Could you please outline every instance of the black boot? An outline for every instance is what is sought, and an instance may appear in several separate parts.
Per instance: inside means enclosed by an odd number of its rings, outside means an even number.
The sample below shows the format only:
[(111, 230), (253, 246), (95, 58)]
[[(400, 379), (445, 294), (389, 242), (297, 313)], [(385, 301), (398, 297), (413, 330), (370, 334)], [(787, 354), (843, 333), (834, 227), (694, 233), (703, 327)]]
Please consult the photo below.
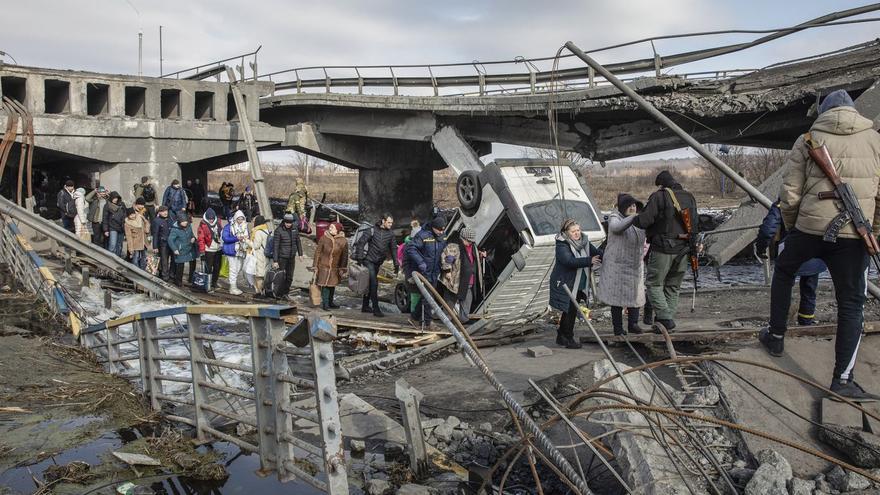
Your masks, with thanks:
[(337, 309), (340, 307), (334, 303), (335, 287), (330, 287), (329, 290), (328, 307), (332, 309)]
[(662, 326), (667, 332), (671, 332), (676, 326), (673, 320), (669, 319), (661, 319), (657, 318), (654, 322), (653, 328), (655, 333), (662, 334), (662, 333), (658, 327), (658, 325), (662, 325)]
[(370, 307), (370, 300), (368, 295), (363, 297), (361, 312), (366, 313), (370, 313), (373, 311)]
[(614, 335), (625, 335), (625, 332), (623, 328), (622, 315), (623, 307), (613, 306), (612, 305), (611, 310), (612, 323)]
[(628, 333), (635, 334), (641, 334), (645, 331), (638, 325), (639, 319), (639, 308), (627, 308), (627, 318), (628, 324), (627, 329)]
[(644, 307), (644, 311), (643, 318), (642, 322), (646, 325), (650, 326), (653, 325), (654, 319), (653, 311), (650, 302), (646, 300)]

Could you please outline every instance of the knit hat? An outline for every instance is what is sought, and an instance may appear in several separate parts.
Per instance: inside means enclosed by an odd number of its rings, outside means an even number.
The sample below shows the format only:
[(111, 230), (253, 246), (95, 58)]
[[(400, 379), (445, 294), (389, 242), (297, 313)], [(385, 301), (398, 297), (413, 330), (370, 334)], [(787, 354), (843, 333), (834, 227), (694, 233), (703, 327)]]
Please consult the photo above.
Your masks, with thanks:
[(441, 230), (445, 229), (447, 222), (446, 220), (443, 216), (439, 215), (432, 220), (431, 226), (436, 229)]
[(460, 235), (462, 239), (468, 241), (472, 243), (476, 241), (476, 234), (475, 230), (469, 227), (464, 227), (461, 231)]
[(103, 186), (99, 186), (95, 189), (97, 189), (97, 192), (101, 193), (106, 192), (106, 188)]
[(215, 211), (211, 208), (209, 207), (205, 212), (203, 216), (204, 219), (208, 221), (212, 221), (216, 219), (216, 215)]
[(626, 211), (631, 205), (635, 204), (638, 210), (642, 209), (644, 205), (639, 201), (629, 194), (625, 193), (619, 193), (617, 199), (617, 208), (620, 213), (624, 215)]
[(848, 93), (845, 90), (841, 89), (831, 93), (825, 97), (819, 106), (819, 114), (823, 113), (833, 108), (846, 106), (853, 107), (854, 103)]
[(286, 222), (293, 222), (294, 220), (294, 215), (291, 213), (285, 213), (283, 217), (283, 221)]
[(658, 186), (671, 187), (677, 183), (674, 178), (669, 171), (664, 170), (660, 172), (657, 176), (655, 180), (655, 185)]
[(257, 215), (254, 219), (254, 227), (267, 223), (265, 219), (262, 215)]

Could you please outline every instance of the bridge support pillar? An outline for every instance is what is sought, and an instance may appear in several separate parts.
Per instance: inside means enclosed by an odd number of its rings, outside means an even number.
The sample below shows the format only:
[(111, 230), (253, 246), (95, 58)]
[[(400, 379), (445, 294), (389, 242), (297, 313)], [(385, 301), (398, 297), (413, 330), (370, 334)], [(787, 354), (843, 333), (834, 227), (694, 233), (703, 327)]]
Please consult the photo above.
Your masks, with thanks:
[(433, 203), (433, 169), (427, 167), (403, 169), (388, 168), (376, 170), (372, 169), (360, 169), (359, 174), (358, 201), (362, 220), (374, 223), (383, 212), (390, 213), (394, 218), (396, 226), (406, 225), (414, 217), (424, 223), (430, 220)]
[(133, 203), (133, 185), (139, 182), (141, 177), (150, 175), (152, 184), (156, 190), (157, 201), (161, 201), (161, 195), (173, 179), (181, 180), (181, 169), (177, 162), (151, 162), (147, 163), (120, 163), (109, 166), (100, 172), (100, 183), (110, 191), (118, 191), (127, 205)]

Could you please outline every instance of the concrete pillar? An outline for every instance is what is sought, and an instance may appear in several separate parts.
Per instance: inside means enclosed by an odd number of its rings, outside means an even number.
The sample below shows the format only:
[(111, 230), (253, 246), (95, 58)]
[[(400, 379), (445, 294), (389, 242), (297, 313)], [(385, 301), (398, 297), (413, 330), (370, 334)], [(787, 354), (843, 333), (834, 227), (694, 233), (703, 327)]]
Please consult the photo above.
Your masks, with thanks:
[(154, 162), (150, 163), (120, 163), (108, 166), (100, 172), (100, 183), (111, 191), (118, 191), (127, 205), (134, 201), (133, 190), (134, 184), (139, 183), (141, 176), (151, 176), (151, 181), (156, 191), (157, 201), (161, 201), (161, 195), (173, 179), (181, 180), (181, 167), (175, 162), (165, 162), (159, 163)]
[(358, 200), (362, 220), (374, 223), (382, 213), (390, 213), (394, 218), (396, 227), (407, 225), (412, 217), (416, 217), (423, 223), (429, 220), (433, 204), (433, 170), (429, 167), (411, 169), (400, 169), (390, 168), (374, 170), (370, 169), (360, 169), (359, 174)]

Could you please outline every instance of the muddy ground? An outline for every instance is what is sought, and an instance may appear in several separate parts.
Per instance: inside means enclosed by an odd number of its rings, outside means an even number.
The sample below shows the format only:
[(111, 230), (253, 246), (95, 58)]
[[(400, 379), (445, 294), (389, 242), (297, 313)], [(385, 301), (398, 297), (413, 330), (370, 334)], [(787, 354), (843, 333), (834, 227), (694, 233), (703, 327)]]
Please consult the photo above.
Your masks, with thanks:
[[(212, 462), (221, 456), (214, 452), (199, 453), (188, 440), (161, 423), (158, 416), (149, 409), (129, 382), (106, 373), (90, 354), (74, 345), (72, 337), (63, 333), (64, 323), (50, 314), (47, 307), (31, 295), (16, 293), (7, 286), (0, 296), (0, 494), (51, 494), (116, 493), (116, 487), (133, 478), (179, 473), (201, 477), (226, 477), (226, 469)], [(160, 467), (129, 467), (110, 455), (112, 451), (146, 454), (160, 461)]]

